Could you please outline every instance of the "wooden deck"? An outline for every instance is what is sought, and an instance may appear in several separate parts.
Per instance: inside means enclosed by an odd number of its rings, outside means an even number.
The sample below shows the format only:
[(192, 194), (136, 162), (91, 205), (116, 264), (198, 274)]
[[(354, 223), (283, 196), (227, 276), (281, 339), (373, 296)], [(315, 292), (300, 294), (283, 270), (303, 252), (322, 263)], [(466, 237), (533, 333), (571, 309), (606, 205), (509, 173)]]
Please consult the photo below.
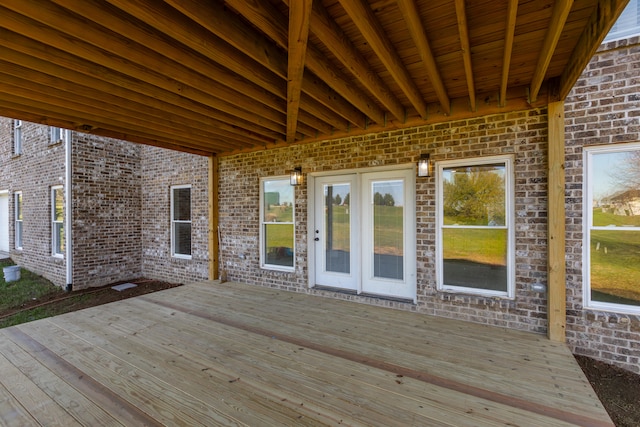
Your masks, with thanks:
[(199, 283), (0, 330), (0, 426), (145, 425), (262, 425), (511, 426), (613, 425), (566, 346), (550, 342), (542, 336), (341, 301), (231, 283)]

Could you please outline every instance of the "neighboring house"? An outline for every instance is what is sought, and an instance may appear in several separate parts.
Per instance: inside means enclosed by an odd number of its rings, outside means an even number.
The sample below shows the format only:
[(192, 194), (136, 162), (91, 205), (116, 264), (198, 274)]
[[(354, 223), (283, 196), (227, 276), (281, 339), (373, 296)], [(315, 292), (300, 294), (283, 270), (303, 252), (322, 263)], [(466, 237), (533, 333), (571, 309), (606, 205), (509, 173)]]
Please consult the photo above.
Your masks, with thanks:
[[(547, 332), (548, 228), (548, 109), (532, 109), (481, 117), (225, 156), (218, 159), (218, 172), (219, 242), (221, 272), (230, 280), (539, 333)], [(4, 119), (1, 123), (0, 207), (9, 205), (7, 244), (14, 260), (64, 286), (67, 282), (64, 231), (65, 138), (70, 138), (73, 283), (76, 288), (145, 276), (175, 281), (206, 279), (208, 260), (207, 159), (62, 130), (63, 142), (48, 135), (59, 135), (46, 127)], [(632, 180), (612, 176), (612, 172), (634, 172), (633, 160), (640, 156), (640, 45), (637, 0), (633, 0), (610, 38), (623, 37), (603, 44), (565, 102), (565, 162), (567, 342), (573, 351), (640, 372), (640, 279), (640, 220), (633, 209), (623, 215), (619, 211), (607, 212), (598, 201), (640, 189)], [(428, 177), (416, 177), (415, 159), (429, 152), (433, 173)], [(290, 186), (290, 172), (301, 167), (304, 184)]]
[(5, 118), (0, 118), (0, 125), (0, 251), (7, 252), (16, 263), (46, 277), (58, 286), (79, 289), (98, 286), (145, 277), (177, 282), (208, 279), (208, 241), (207, 180), (201, 178), (201, 171), (207, 168), (207, 158)]

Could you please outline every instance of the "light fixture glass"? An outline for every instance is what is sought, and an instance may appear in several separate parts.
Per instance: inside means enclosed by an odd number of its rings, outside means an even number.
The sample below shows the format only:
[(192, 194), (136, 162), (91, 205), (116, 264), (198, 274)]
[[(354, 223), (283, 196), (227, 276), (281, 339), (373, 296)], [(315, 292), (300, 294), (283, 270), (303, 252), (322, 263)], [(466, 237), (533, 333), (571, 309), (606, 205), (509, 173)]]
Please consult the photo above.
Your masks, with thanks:
[(432, 173), (430, 159), (430, 155), (428, 154), (422, 154), (419, 159), (418, 162), (418, 176), (421, 177), (430, 177)]
[(303, 177), (301, 167), (296, 167), (291, 171), (290, 176), (290, 185), (295, 186), (301, 185), (302, 183)]

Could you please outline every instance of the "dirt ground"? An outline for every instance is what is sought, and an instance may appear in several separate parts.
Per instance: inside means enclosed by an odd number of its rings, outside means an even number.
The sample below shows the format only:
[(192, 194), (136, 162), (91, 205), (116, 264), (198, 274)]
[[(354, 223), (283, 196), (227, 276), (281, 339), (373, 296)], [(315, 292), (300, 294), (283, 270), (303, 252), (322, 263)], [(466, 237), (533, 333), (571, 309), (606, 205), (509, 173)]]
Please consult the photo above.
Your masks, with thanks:
[[(640, 376), (619, 368), (582, 356), (575, 357), (617, 427), (635, 427), (640, 426)], [(136, 287), (120, 291), (112, 290), (111, 285), (99, 288), (94, 288), (63, 294), (56, 294), (40, 298), (12, 311), (24, 310), (35, 307), (46, 307), (53, 315), (60, 314), (128, 298), (174, 287), (179, 285), (160, 281), (139, 279)], [(0, 312), (0, 319), (12, 314), (11, 312)]]

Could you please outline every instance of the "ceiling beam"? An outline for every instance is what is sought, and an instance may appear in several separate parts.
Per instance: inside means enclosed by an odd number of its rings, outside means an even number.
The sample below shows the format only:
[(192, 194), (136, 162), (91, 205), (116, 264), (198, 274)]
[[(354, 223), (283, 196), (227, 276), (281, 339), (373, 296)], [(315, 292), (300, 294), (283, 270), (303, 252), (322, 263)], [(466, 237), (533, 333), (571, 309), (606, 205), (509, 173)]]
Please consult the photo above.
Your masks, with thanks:
[[(28, 69), (45, 71), (49, 75), (61, 81), (68, 81), (73, 84), (90, 87), (106, 94), (113, 94), (129, 101), (166, 111), (179, 117), (191, 119), (211, 127), (214, 123), (211, 119), (218, 120), (240, 128), (278, 140), (284, 140), (285, 126), (252, 114), (244, 110), (237, 110), (245, 116), (240, 118), (206, 106), (168, 91), (163, 91), (147, 83), (111, 71), (106, 67), (85, 61), (66, 52), (50, 47), (45, 48), (35, 41), (0, 28), (0, 57), (9, 59), (15, 64)], [(310, 136), (316, 133), (311, 131)]]
[(368, 4), (363, 0), (338, 0), (381, 61), (422, 118), (426, 119), (428, 115), (426, 102), (399, 56), (396, 49), (386, 35), (384, 29), (379, 22)]
[(472, 64), (468, 27), (466, 12), (465, 0), (455, 0), (455, 4), (461, 50), (469, 95), (470, 108), (472, 112), (477, 110), (474, 76)]
[(450, 100), (443, 82), (420, 17), (419, 11), (415, 0), (398, 0), (397, 2), (412, 38), (417, 47), (429, 78), (442, 108), (444, 114), (447, 115), (451, 112)]
[[(136, 44), (117, 34), (94, 25), (91, 32), (86, 31), (85, 22), (51, 3), (42, 3), (32, 0), (26, 0), (10, 4), (15, 11), (2, 10), (3, 14), (10, 15), (11, 19), (7, 19), (7, 28), (19, 32), (26, 27), (38, 26), (37, 38), (40, 42), (70, 53), (78, 57), (104, 66), (112, 70), (145, 82), (233, 115), (241, 116), (240, 108), (251, 112), (252, 117), (256, 115), (284, 124), (284, 106), (286, 102), (251, 83), (241, 79), (228, 71), (220, 70), (222, 74), (218, 73), (216, 79), (207, 77), (152, 51), (147, 47)], [(125, 51), (131, 57), (135, 57), (138, 63), (134, 63), (120, 56)], [(211, 74), (215, 68), (215, 64), (210, 64)], [(230, 88), (232, 80), (235, 84), (236, 90)], [(42, 25), (35, 23), (30, 19), (37, 19)], [(137, 55), (130, 55), (132, 50), (137, 51)], [(225, 80), (230, 86), (219, 83)], [(265, 105), (256, 105), (256, 100)], [(225, 100), (234, 100), (232, 104)]]
[(594, 10), (578, 41), (560, 78), (559, 87), (559, 100), (564, 100), (567, 96), (604, 39), (627, 5), (629, 0), (599, 0), (597, 7)]
[[(249, 27), (235, 15), (216, 2), (207, 3), (200, 0), (169, 0), (173, 5), (199, 24), (249, 56), (259, 61), (284, 79), (287, 79), (289, 59), (287, 55), (267, 41), (262, 34)], [(375, 108), (375, 104), (362, 101), (363, 95), (353, 88), (346, 78), (336, 74), (334, 68), (317, 50), (308, 45), (306, 51), (306, 67), (327, 82), (322, 82), (307, 73), (303, 74), (301, 90), (309, 95), (360, 129), (366, 127), (366, 116), (379, 121), (383, 116), (382, 112)], [(259, 30), (269, 34), (282, 34), (282, 29), (286, 29), (286, 18), (280, 15), (280, 19), (265, 21), (259, 20), (265, 27)], [(253, 16), (277, 16), (281, 13), (265, 4), (260, 4), (256, 11), (244, 2), (240, 4), (230, 1), (230, 7), (248, 8), (254, 12)], [(288, 50), (288, 40), (273, 40), (279, 45)], [(334, 70), (329, 80), (327, 70)], [(266, 27), (283, 27), (276, 29), (271, 29)], [(243, 27), (242, 31), (237, 30)]]
[(510, 66), (512, 54), (518, 6), (518, 0), (509, 0), (507, 12), (507, 21), (505, 31), (505, 36), (503, 56), (501, 78), (499, 105), (503, 107), (505, 106)]
[(289, 144), (295, 142), (295, 137), (301, 100), (302, 84), (309, 31), (309, 26), (312, 0), (297, 0), (290, 3), (289, 8), (288, 62), (287, 97), (287, 125), (286, 140)]
[(531, 101), (536, 102), (538, 94), (546, 75), (546, 73), (565, 25), (569, 13), (573, 4), (573, 0), (555, 0), (552, 14), (543, 43), (531, 81), (529, 96)]

